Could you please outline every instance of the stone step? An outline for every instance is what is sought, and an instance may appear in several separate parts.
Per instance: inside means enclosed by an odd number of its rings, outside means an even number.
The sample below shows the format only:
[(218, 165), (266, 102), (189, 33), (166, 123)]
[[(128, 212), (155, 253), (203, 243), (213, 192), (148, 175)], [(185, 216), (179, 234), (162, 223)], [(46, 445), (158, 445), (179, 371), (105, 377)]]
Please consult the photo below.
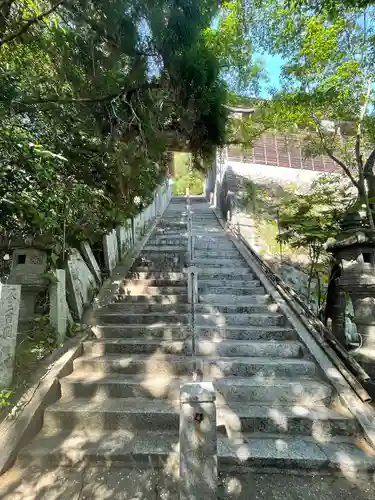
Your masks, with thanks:
[(162, 227), (157, 227), (152, 234), (152, 237), (166, 236), (181, 237), (187, 237), (188, 235), (187, 225), (186, 223), (184, 228), (179, 226), (176, 228), (166, 227), (168, 228)]
[[(156, 325), (144, 325), (132, 324), (118, 325), (96, 325), (92, 327), (92, 331), (97, 338), (108, 339), (121, 338), (181, 340), (192, 334), (188, 325), (164, 323)], [(201, 327), (197, 326), (196, 331), (197, 337), (203, 340), (209, 340), (217, 342), (224, 340), (241, 340), (252, 341), (273, 340), (277, 341), (290, 340), (296, 340), (297, 336), (292, 328), (273, 326), (266, 327), (258, 326), (221, 327), (211, 326)]]
[(206, 241), (200, 240), (202, 241), (195, 241), (194, 244), (194, 252), (197, 251), (215, 251), (216, 253), (216, 250), (223, 252), (224, 251), (229, 251), (236, 250), (238, 256), (238, 252), (235, 247), (234, 244), (228, 241)]
[[(190, 313), (192, 307), (187, 302), (187, 293), (184, 301), (179, 301), (170, 302), (163, 300), (163, 296), (157, 297), (157, 302), (153, 302), (146, 300), (142, 301), (127, 301), (126, 298), (109, 304), (106, 306), (100, 309), (100, 312), (121, 313), (131, 313), (135, 314), (152, 313)], [(176, 295), (175, 298), (181, 298), (181, 295)]]
[(177, 254), (171, 253), (166, 254), (156, 253), (144, 253), (138, 256), (139, 257), (135, 260), (132, 268), (139, 267), (162, 266), (163, 271), (165, 265), (165, 270), (169, 271), (169, 267), (172, 266), (183, 265), (185, 261), (185, 256), (186, 252), (181, 252)]
[(252, 280), (256, 279), (255, 275), (249, 267), (233, 268), (206, 268), (199, 270), (198, 278), (198, 282), (201, 280), (230, 280), (235, 280), (239, 278), (243, 281)]
[(227, 235), (218, 231), (207, 232), (207, 231), (196, 229), (198, 228), (193, 228), (192, 235), (193, 233), (195, 244), (199, 245), (200, 242), (206, 243), (207, 242), (230, 242)]
[[(249, 267), (231, 268), (200, 268), (198, 277), (198, 281), (217, 280), (220, 282), (224, 280), (233, 280), (237, 281), (239, 276), (241, 277), (241, 281), (254, 280), (255, 276)], [(127, 281), (136, 279), (141, 280), (158, 280), (162, 279), (167, 280), (186, 280), (187, 278), (186, 272), (180, 272), (165, 270), (159, 271), (142, 269), (141, 271), (133, 270), (128, 273)]]
[[(139, 431), (135, 434), (125, 429), (110, 431), (89, 430), (60, 431), (53, 433), (41, 432), (31, 444), (21, 451), (17, 463), (21, 469), (32, 464), (39, 468), (62, 467), (79, 469), (89, 466), (107, 466), (111, 463), (121, 467), (160, 468), (175, 474), (179, 469), (179, 438), (177, 429), (166, 431)], [(240, 439), (234, 440), (221, 435), (218, 436), (218, 469), (223, 472), (235, 467), (238, 472), (248, 473), (249, 469), (265, 470), (276, 469), (311, 471), (347, 472), (351, 473), (374, 471), (374, 457), (357, 447), (351, 438), (339, 437), (328, 439), (321, 443), (316, 443), (314, 439), (304, 436), (282, 434), (266, 436), (255, 433), (243, 433)]]
[(144, 279), (139, 278), (137, 279), (131, 279), (125, 278), (120, 285), (120, 290), (127, 288), (127, 289), (132, 288), (132, 289), (148, 287), (183, 287), (187, 288), (187, 278), (181, 279), (174, 279), (162, 278), (158, 279), (154, 278)]
[(156, 229), (156, 230), (163, 229), (177, 229), (185, 230), (187, 227), (187, 223), (185, 220), (179, 221), (170, 221), (172, 220), (167, 221), (162, 219), (159, 223)]
[(228, 290), (224, 289), (222, 294), (199, 294), (199, 302), (202, 303), (214, 305), (229, 305), (233, 303), (239, 306), (245, 306), (255, 304), (262, 304), (269, 303), (271, 299), (270, 295), (266, 294), (264, 290), (258, 288), (259, 292), (263, 291), (263, 293), (254, 293), (246, 295), (246, 294), (241, 295), (239, 294), (224, 294)]
[(194, 251), (194, 258), (198, 259), (205, 258), (213, 259), (216, 257), (219, 259), (224, 259), (237, 258), (239, 257), (239, 253), (237, 249), (227, 250), (227, 251), (211, 249), (213, 250), (200, 250), (195, 248)]
[(252, 275), (248, 275), (249, 279), (243, 280), (237, 279), (233, 280), (225, 278), (217, 279), (208, 278), (200, 276), (198, 280), (198, 288), (201, 290), (206, 290), (212, 293), (217, 293), (211, 290), (223, 288), (228, 291), (229, 290), (235, 290), (252, 289), (261, 285), (260, 281), (256, 279), (250, 279)]
[(176, 303), (172, 304), (166, 303), (167, 304), (161, 303), (152, 304), (148, 303), (140, 303), (126, 302), (126, 300), (122, 300), (115, 303), (111, 303), (97, 311), (100, 315), (108, 313), (116, 313), (129, 315), (127, 313), (136, 314), (165, 313), (180, 313), (187, 314), (190, 312), (191, 308), (190, 304), (186, 303)]
[(222, 314), (198, 314), (195, 315), (195, 324), (198, 326), (271, 326), (285, 326), (286, 322), (286, 319), (283, 315), (274, 313), (258, 313), (245, 314), (247, 313), (229, 314), (224, 315)]
[[(195, 317), (195, 326), (218, 326), (222, 327), (229, 326), (284, 326), (287, 322), (283, 315), (272, 312), (266, 312), (262, 311), (262, 306), (254, 306), (248, 307), (253, 311), (250, 313), (223, 313), (212, 311), (205, 313), (196, 312)], [(123, 324), (156, 325), (167, 323), (189, 324), (190, 320), (190, 314), (184, 313), (163, 312), (141, 313), (137, 314), (132, 311), (131, 313), (123, 312), (110, 312), (107, 310), (99, 310), (95, 312), (95, 316), (97, 323), (112, 324)], [(231, 306), (217, 306), (217, 308), (221, 308), (228, 310)]]
[(219, 258), (195, 258), (192, 264), (202, 270), (206, 268), (210, 269), (211, 268), (225, 268), (229, 269), (234, 268), (242, 268), (246, 266), (246, 263), (240, 258), (235, 258), (234, 257), (225, 259)]
[(237, 297), (246, 297), (250, 298), (253, 296), (266, 296), (266, 292), (264, 288), (260, 286), (260, 282), (258, 281), (251, 282), (251, 285), (247, 287), (243, 287), (233, 288), (229, 286), (227, 287), (222, 286), (217, 287), (210, 285), (206, 284), (207, 280), (206, 279), (203, 285), (198, 282), (199, 296), (199, 300), (203, 302), (203, 297), (214, 297), (220, 302), (222, 296)]
[(100, 356), (125, 353), (126, 354), (152, 354), (156, 352), (174, 354), (191, 354), (191, 343), (185, 340), (173, 341), (159, 340), (155, 339), (151, 340), (145, 339), (108, 339), (104, 340), (85, 341), (83, 345), (85, 355)]
[[(225, 404), (232, 401), (253, 403), (257, 402), (271, 404), (276, 407), (288, 404), (294, 404), (307, 406), (326, 405), (330, 404), (333, 394), (333, 389), (328, 385), (317, 380), (299, 377), (298, 382), (291, 378), (267, 379), (229, 377), (212, 381), (216, 391), (217, 403)], [(111, 398), (137, 398), (178, 400), (181, 384), (191, 381), (190, 377), (161, 377), (157, 375), (151, 377), (118, 375), (99, 375), (74, 372), (73, 374), (60, 380), (62, 398), (73, 398), (103, 400)]]
[[(195, 241), (221, 241), (229, 241), (227, 235), (218, 231), (212, 231), (208, 232), (203, 229), (195, 228), (192, 232)], [(189, 238), (189, 233), (187, 229), (183, 229), (175, 231), (160, 229), (162, 230), (157, 230), (153, 233), (150, 241), (162, 239), (185, 239)]]
[(128, 324), (151, 325), (155, 325), (169, 323), (189, 324), (190, 315), (181, 313), (142, 313), (138, 314), (134, 313), (128, 314), (130, 313), (108, 312), (99, 310), (94, 315), (99, 323), (111, 324)]
[(126, 280), (156, 280), (180, 281), (187, 281), (187, 277), (183, 272), (157, 271), (144, 272), (130, 271)]
[(186, 281), (183, 285), (171, 286), (152, 286), (144, 285), (142, 281), (137, 281), (136, 285), (128, 286), (121, 286), (120, 290), (115, 298), (122, 300), (135, 296), (150, 298), (150, 300), (157, 300), (157, 297), (168, 299), (170, 297), (180, 296), (184, 298), (184, 302), (187, 295), (187, 286)]
[(179, 264), (170, 264), (164, 265), (157, 263), (147, 264), (143, 266), (133, 266), (130, 272), (131, 276), (136, 276), (140, 274), (140, 273), (145, 274), (149, 277), (155, 275), (159, 275), (162, 273), (181, 273), (185, 266), (185, 262)]
[(206, 339), (217, 342), (225, 340), (259, 341), (270, 340), (281, 341), (297, 339), (297, 335), (293, 329), (291, 328), (279, 326), (270, 326), (266, 327), (260, 326), (246, 326), (229, 327), (205, 326), (196, 326), (196, 333), (199, 339)]
[[(248, 357), (266, 357), (297, 358), (302, 357), (304, 351), (302, 345), (298, 342), (274, 341), (237, 341), (237, 340), (214, 342), (210, 340), (197, 340), (196, 347), (196, 355), (201, 356)], [(104, 340), (96, 340), (84, 342), (84, 351), (85, 355), (101, 356), (126, 353), (127, 354), (150, 354), (157, 353), (182, 354), (191, 355), (192, 351), (191, 341), (186, 340), (178, 341), (174, 341), (138, 339), (108, 339)]]
[(198, 340), (196, 347), (196, 354), (202, 356), (211, 356), (236, 357), (240, 356), (243, 357), (247, 356), (251, 357), (286, 358), (299, 358), (303, 356), (304, 352), (304, 348), (299, 342), (267, 340), (268, 341), (250, 341), (230, 340), (214, 342), (211, 340)]
[(149, 243), (145, 243), (147, 244), (143, 247), (142, 255), (153, 254), (174, 254), (179, 255), (184, 252), (187, 252), (187, 248), (185, 245), (179, 246), (181, 245), (169, 246), (160, 246), (150, 245)]
[(180, 323), (173, 324), (162, 322), (155, 325), (141, 325), (137, 324), (115, 325), (96, 325), (92, 327), (93, 334), (98, 338), (104, 339), (123, 338), (146, 339), (182, 340), (192, 333), (189, 327)]
[(149, 245), (157, 247), (162, 246), (177, 246), (186, 247), (187, 245), (187, 238), (181, 237), (176, 238), (172, 237), (167, 238), (163, 237), (159, 237), (157, 238), (150, 238), (147, 243)]
[(117, 301), (120, 302), (136, 304), (181, 304), (187, 302), (187, 293), (182, 294), (180, 293), (178, 294), (160, 295), (156, 293), (157, 289), (155, 293), (142, 295), (124, 295), (117, 298)]
[(278, 313), (278, 305), (274, 303), (260, 302), (255, 302), (246, 304), (237, 304), (232, 299), (232, 303), (224, 304), (214, 304), (198, 303), (195, 308), (196, 314), (215, 314), (219, 313), (227, 315), (242, 314), (257, 314)]
[[(97, 315), (101, 316), (108, 313), (128, 314), (140, 314), (163, 313), (167, 314), (176, 313), (188, 314), (191, 310), (191, 305), (187, 303), (167, 304), (128, 303), (125, 301), (119, 301), (110, 304), (96, 311)], [(232, 299), (232, 303), (226, 304), (216, 304), (200, 303), (196, 304), (195, 309), (196, 314), (216, 314), (220, 313), (225, 314), (258, 313), (275, 313), (279, 310), (276, 303), (256, 302), (245, 304), (236, 304)]]
[(156, 353), (151, 356), (140, 354), (126, 355), (84, 356), (77, 358), (74, 362), (74, 369), (87, 373), (108, 374), (146, 374), (150, 376), (166, 374), (172, 376), (192, 374), (196, 363), (200, 368), (204, 376), (216, 378), (231, 376), (249, 377), (253, 376), (262, 377), (282, 377), (299, 376), (316, 377), (318, 370), (316, 366), (312, 361), (303, 359), (283, 358), (241, 357), (217, 357), (213, 356), (207, 357), (175, 355), (168, 355), (161, 353)]
[[(72, 429), (77, 430), (118, 430), (125, 429), (130, 432), (136, 432), (140, 430), (157, 431), (161, 429), (178, 429), (179, 423), (179, 400), (172, 400), (129, 398), (116, 398), (99, 401), (75, 398), (62, 399), (45, 409), (43, 430), (49, 432)], [(358, 430), (355, 419), (330, 410), (325, 407), (319, 406), (312, 408), (302, 406), (291, 408), (287, 406), (274, 407), (266, 405), (255, 405), (232, 402), (227, 405), (217, 405), (217, 424), (221, 431), (226, 432), (229, 437), (234, 433), (245, 432), (278, 433), (299, 435), (334, 436), (339, 435), (354, 436)]]
[(195, 221), (193, 219), (193, 223), (192, 225), (195, 233), (196, 235), (198, 230), (198, 234), (209, 235), (216, 235), (223, 236), (227, 237), (226, 233), (223, 230), (218, 224), (210, 226), (208, 226), (205, 224), (199, 224)]
[(186, 208), (178, 207), (179, 208), (173, 211), (168, 211), (163, 214), (162, 222), (167, 223), (171, 222), (174, 223), (183, 221), (187, 220), (187, 213)]
[(313, 433), (312, 437), (301, 435), (290, 435), (286, 434), (274, 435), (269, 434), (265, 436), (258, 433), (243, 433), (240, 439), (224, 439), (224, 453), (219, 458), (219, 469), (223, 471), (228, 470), (231, 474), (234, 466), (240, 470), (242, 465), (245, 473), (250, 469), (262, 470), (263, 468), (268, 470), (275, 469), (276, 473), (281, 469), (306, 471), (309, 475), (313, 470), (317, 473), (324, 471), (330, 474), (336, 473), (350, 476), (354, 474), (369, 473), (375, 471), (375, 458), (371, 451), (367, 452), (368, 446), (364, 445), (364, 449), (357, 445), (357, 440), (351, 436), (340, 436), (326, 437), (320, 440), (314, 436), (320, 433)]

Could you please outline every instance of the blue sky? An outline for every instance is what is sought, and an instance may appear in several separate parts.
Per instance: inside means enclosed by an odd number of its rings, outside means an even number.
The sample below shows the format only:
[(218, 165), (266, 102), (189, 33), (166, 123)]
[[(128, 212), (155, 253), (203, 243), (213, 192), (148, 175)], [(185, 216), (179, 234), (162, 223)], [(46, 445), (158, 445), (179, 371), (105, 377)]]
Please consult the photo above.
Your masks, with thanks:
[(274, 88), (278, 89), (280, 86), (280, 77), (282, 65), (284, 64), (284, 60), (279, 56), (274, 56), (269, 54), (261, 53), (254, 53), (254, 60), (260, 59), (262, 62), (267, 73), (269, 81), (262, 84), (261, 87), (261, 92), (260, 96), (264, 98), (270, 97), (269, 89)]

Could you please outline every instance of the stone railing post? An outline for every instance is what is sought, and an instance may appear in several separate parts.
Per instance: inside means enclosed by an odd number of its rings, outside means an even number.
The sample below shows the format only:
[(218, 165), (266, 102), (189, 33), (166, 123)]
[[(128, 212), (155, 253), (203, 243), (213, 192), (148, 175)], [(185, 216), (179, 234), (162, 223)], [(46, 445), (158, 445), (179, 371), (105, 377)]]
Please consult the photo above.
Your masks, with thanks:
[(67, 314), (66, 291), (66, 272), (62, 269), (58, 269), (55, 271), (56, 275), (56, 282), (50, 285), (50, 323), (55, 328), (58, 335), (59, 342), (64, 342), (67, 326)]
[(193, 229), (192, 218), (191, 205), (190, 198), (188, 195), (187, 202), (187, 208), (186, 206), (187, 214), (187, 222), (188, 244), (188, 255), (189, 263), (192, 263), (194, 259), (194, 242)]
[(182, 386), (180, 392), (180, 432), (179, 436), (180, 450), (180, 500), (217, 500), (217, 441), (215, 391), (212, 383), (204, 382), (192, 382)]

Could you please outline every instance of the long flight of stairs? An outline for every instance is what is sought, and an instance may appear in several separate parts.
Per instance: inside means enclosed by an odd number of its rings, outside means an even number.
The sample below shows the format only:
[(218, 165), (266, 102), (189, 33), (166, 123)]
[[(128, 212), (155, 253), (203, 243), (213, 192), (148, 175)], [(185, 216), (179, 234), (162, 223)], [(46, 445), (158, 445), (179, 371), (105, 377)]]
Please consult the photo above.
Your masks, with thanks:
[(73, 373), (61, 380), (61, 399), (46, 409), (42, 431), (19, 455), (21, 463), (57, 464), (75, 467), (79, 464), (106, 462), (123, 465), (165, 466), (178, 471), (179, 389), (183, 381), (190, 381), (195, 363), (199, 364), (205, 380), (213, 380), (217, 393), (218, 454), (220, 467), (279, 467), (313, 469), (369, 468), (375, 464), (366, 445), (361, 448), (360, 430), (352, 414), (340, 406), (336, 395), (294, 330), (266, 293), (259, 279), (249, 267), (219, 224), (213, 212), (204, 202), (196, 201), (192, 205), (195, 242), (194, 264), (199, 267), (199, 301), (196, 312), (197, 354), (191, 355), (190, 305), (187, 300), (186, 258), (187, 246), (187, 226), (185, 200), (173, 199), (130, 272), (124, 279), (112, 303), (97, 311), (92, 339), (85, 342), (83, 356), (75, 360)]

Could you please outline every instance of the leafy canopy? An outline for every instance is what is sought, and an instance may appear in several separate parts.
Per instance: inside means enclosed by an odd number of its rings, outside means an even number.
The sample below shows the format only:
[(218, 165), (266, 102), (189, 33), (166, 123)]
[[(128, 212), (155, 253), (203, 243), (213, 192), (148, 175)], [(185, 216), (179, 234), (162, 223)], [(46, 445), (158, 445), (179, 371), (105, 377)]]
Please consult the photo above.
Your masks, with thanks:
[(268, 0), (260, 0), (254, 4), (253, 15), (252, 36), (257, 49), (280, 55), (285, 61), (282, 71), (282, 88), (273, 93), (273, 98), (255, 114), (244, 136), (245, 140), (268, 128), (273, 128), (287, 133), (299, 131), (304, 143), (305, 156), (328, 155), (340, 166), (358, 192), (358, 205), (366, 204), (368, 223), (375, 230), (372, 212), (372, 205), (375, 198), (375, 185), (373, 169), (375, 157), (374, 144), (375, 117), (374, 110), (374, 67), (375, 9), (342, 9), (334, 15), (324, 4), (317, 11), (305, 3), (301, 9), (301, 2)]
[[(204, 168), (205, 161), (211, 157), (216, 146), (222, 144), (225, 136), (227, 87), (221, 79), (240, 46), (246, 48), (246, 58), (237, 57), (238, 66), (249, 57), (250, 45), (239, 28), (235, 40), (231, 34), (240, 16), (239, 2), (224, 2), (223, 11), (216, 0), (54, 0), (1, 0), (0, 6), (0, 231), (9, 236), (46, 234), (72, 242), (84, 238), (92, 238), (137, 211), (134, 199), (148, 200), (154, 188), (167, 175), (166, 151), (177, 147), (191, 151), (197, 167)], [(214, 29), (209, 27), (216, 18), (228, 19), (222, 12), (232, 12), (234, 8), (236, 18), (232, 21), (224, 21)], [(224, 44), (216, 44), (219, 30), (229, 32)]]

